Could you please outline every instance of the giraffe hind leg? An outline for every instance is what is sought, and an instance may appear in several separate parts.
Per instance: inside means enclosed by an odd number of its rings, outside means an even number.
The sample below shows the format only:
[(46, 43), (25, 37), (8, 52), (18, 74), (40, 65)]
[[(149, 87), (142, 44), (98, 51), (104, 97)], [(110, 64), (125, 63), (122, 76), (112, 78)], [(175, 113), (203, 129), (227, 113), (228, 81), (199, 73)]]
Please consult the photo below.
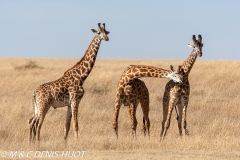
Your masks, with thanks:
[(169, 127), (170, 127), (170, 123), (173, 107), (177, 106), (176, 105), (177, 100), (174, 96), (170, 101), (168, 108), (168, 111), (164, 113), (165, 115), (164, 114), (164, 119), (162, 125), (162, 130), (163, 128), (161, 135), (161, 141), (163, 140), (166, 134)]
[(136, 116), (136, 105), (132, 104), (130, 104), (128, 108), (129, 110), (129, 114), (131, 119), (132, 125), (132, 135), (134, 139), (136, 136), (137, 121)]
[(112, 123), (113, 127), (115, 131), (115, 133), (118, 139), (118, 119), (120, 108), (120, 107), (122, 104), (120, 101), (120, 96), (116, 96), (115, 104), (114, 109), (114, 119)]
[(40, 104), (40, 106), (38, 108), (37, 116), (35, 116), (35, 121), (33, 127), (33, 141), (35, 141), (35, 138), (38, 142), (38, 147), (40, 144), (40, 132), (42, 124), (44, 120), (46, 114), (51, 106), (49, 105), (47, 104), (49, 103), (43, 103), (45, 104)]
[(148, 116), (149, 114), (149, 104), (147, 103), (148, 104), (143, 104), (142, 102), (141, 107), (142, 105), (143, 117), (143, 128), (144, 136), (146, 136), (146, 132), (147, 132), (149, 139), (150, 137), (150, 121)]
[(148, 117), (146, 118), (143, 117), (143, 131), (145, 137), (147, 132), (149, 139), (150, 137), (150, 121)]
[(78, 138), (78, 108), (81, 100), (84, 94), (84, 90), (83, 87), (79, 87), (81, 88), (76, 92), (74, 92), (70, 93), (71, 105), (70, 104), (71, 108), (71, 111), (73, 123), (72, 122), (73, 126), (73, 129), (75, 137), (75, 140), (79, 139)]
[[(177, 105), (179, 113), (178, 117), (177, 121), (178, 119), (178, 123), (179, 133), (181, 137), (182, 135), (182, 108), (183, 110), (182, 105), (183, 104), (179, 103)], [(175, 108), (176, 110), (176, 107)]]
[(162, 130), (160, 134), (160, 135), (161, 141), (165, 135), (166, 130), (165, 127), (165, 123), (167, 119), (169, 104), (170, 98), (168, 94), (169, 91), (165, 90), (163, 97), (163, 102), (162, 100), (163, 106), (163, 117), (162, 126)]
[[(35, 124), (36, 122), (36, 117), (34, 116), (31, 118), (30, 118), (28, 122), (29, 122), (29, 130), (30, 128), (29, 135), (29, 145), (32, 141), (33, 142), (34, 139), (36, 134)], [(32, 132), (34, 135), (35, 136), (32, 136)]]
[(114, 109), (115, 110), (114, 113), (115, 111), (114, 115), (114, 119), (112, 123), (113, 127), (115, 131), (115, 133), (118, 139), (118, 119), (120, 107), (120, 104), (118, 103), (116, 103)]
[(185, 131), (185, 135), (189, 135), (189, 131), (187, 129), (186, 115), (187, 111), (188, 101), (188, 96), (187, 96), (183, 98), (182, 99), (182, 118), (181, 122), (182, 126)]

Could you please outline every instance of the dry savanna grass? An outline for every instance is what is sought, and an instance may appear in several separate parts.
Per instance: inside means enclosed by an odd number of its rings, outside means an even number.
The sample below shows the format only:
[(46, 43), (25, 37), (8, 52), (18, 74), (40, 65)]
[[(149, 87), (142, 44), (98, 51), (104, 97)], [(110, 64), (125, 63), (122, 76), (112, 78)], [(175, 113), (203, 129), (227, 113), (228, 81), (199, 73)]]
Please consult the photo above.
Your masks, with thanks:
[[(129, 64), (138, 64), (153, 65), (159, 67), (168, 69), (171, 63), (176, 68), (184, 60), (125, 60), (97, 59), (94, 67), (91, 73), (84, 83), (85, 94), (81, 101), (78, 114), (79, 128), (79, 139), (75, 142), (71, 126), (67, 144), (65, 145), (63, 138), (63, 127), (65, 123), (66, 112), (67, 108), (65, 107), (55, 110), (51, 107), (44, 120), (41, 132), (41, 143), (39, 149), (34, 145), (28, 146), (28, 119), (33, 115), (32, 95), (35, 88), (41, 84), (55, 80), (61, 77), (65, 71), (76, 63), (79, 59), (34, 59), (27, 62), (33, 62), (39, 67), (32, 67), (26, 68), (27, 64), (26, 59), (1, 58), (0, 61), (0, 131), (0, 154), (4, 151), (15, 151), (87, 151), (82, 159), (240, 159), (240, 80), (240, 61), (203, 61), (198, 58), (189, 76), (191, 88), (190, 100), (187, 113), (187, 119), (190, 135), (184, 138), (179, 136), (176, 118), (176, 114), (174, 111), (171, 121), (171, 125), (163, 142), (160, 142), (160, 136), (162, 116), (162, 98), (165, 86), (169, 79), (143, 78), (150, 93), (150, 119), (151, 123), (150, 132), (150, 139), (144, 137), (141, 131), (142, 127), (142, 113), (139, 105), (137, 112), (138, 125), (137, 130), (137, 139), (132, 139), (131, 134), (131, 126), (127, 108), (122, 105), (119, 118), (119, 139), (117, 139), (111, 124), (113, 119), (114, 109), (114, 99), (116, 91), (117, 83), (122, 73)], [(66, 157), (58, 157), (58, 159), (66, 159)], [(20, 159), (18, 156), (12, 159)], [(25, 69), (18, 69), (19, 66)], [(78, 159), (73, 157), (68, 159)]]

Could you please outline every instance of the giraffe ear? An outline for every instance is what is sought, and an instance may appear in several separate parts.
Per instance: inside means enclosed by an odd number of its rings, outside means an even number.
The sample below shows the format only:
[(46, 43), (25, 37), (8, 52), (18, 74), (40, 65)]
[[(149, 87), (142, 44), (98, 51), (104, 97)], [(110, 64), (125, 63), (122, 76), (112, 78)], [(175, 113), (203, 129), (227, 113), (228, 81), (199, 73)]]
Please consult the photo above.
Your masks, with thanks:
[(193, 47), (194, 49), (194, 45), (192, 44), (188, 44), (188, 47)]
[(106, 31), (107, 36), (110, 32), (108, 31)]
[(172, 65), (170, 65), (170, 68), (174, 73), (175, 71)]
[(179, 65), (178, 68), (177, 72), (179, 72), (177, 73), (181, 72), (181, 65)]
[(181, 65), (179, 65), (178, 69), (178, 73), (182, 73), (180, 74), (184, 75), (184, 67), (183, 69)]
[(90, 30), (94, 33), (96, 33), (98, 32), (94, 29), (92, 29)]

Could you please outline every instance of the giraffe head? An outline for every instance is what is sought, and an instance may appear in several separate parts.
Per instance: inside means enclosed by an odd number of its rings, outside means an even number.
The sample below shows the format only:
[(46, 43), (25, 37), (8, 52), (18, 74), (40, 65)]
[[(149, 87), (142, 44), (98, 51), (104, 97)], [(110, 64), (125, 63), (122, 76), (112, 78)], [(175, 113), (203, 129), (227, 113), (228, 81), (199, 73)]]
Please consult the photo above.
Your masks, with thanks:
[(170, 68), (172, 72), (167, 75), (166, 78), (169, 78), (173, 80), (174, 82), (179, 83), (183, 83), (183, 72), (179, 70), (177, 71), (176, 72), (171, 64), (170, 67)]
[(198, 35), (198, 39), (197, 41), (195, 35), (192, 36), (193, 42), (193, 44), (188, 44), (189, 47), (193, 47), (194, 52), (200, 57), (202, 56), (202, 49), (203, 45), (202, 40), (202, 36), (200, 35)]
[(98, 30), (92, 29), (91, 29), (93, 33), (96, 33), (100, 40), (103, 40), (108, 41), (109, 39), (107, 35), (111, 32), (105, 30), (105, 23), (102, 24), (102, 28), (101, 25), (101, 23), (98, 23)]

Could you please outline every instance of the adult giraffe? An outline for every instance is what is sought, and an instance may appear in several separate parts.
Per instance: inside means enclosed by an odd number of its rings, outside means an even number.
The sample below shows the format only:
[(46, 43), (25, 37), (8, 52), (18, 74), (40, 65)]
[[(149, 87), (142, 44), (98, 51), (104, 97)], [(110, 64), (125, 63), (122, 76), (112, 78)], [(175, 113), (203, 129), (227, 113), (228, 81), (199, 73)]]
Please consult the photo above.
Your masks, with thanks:
[[(137, 120), (136, 117), (136, 110), (139, 103), (140, 103), (143, 111), (143, 127), (144, 135), (147, 130), (148, 136), (150, 136), (149, 127), (150, 127), (150, 123), (148, 115), (149, 113), (149, 95), (148, 90), (145, 85), (143, 81), (142, 81), (137, 78), (146, 77), (167, 78), (171, 79), (175, 82), (183, 83), (182, 82), (182, 75), (175, 71), (173, 67), (171, 66), (170, 65), (171, 70), (168, 70), (152, 66), (140, 65), (130, 65), (123, 73), (119, 81), (115, 98), (115, 103), (114, 110), (115, 110), (113, 123), (112, 124), (114, 129), (117, 136), (118, 138), (118, 121), (119, 111), (122, 104), (124, 104), (124, 106), (128, 106), (130, 116), (132, 124), (132, 134), (134, 138), (136, 135)], [(146, 120), (146, 124), (145, 126), (145, 122)]]
[(162, 130), (160, 136), (162, 141), (170, 125), (170, 121), (173, 108), (177, 106), (178, 108), (179, 115), (177, 119), (178, 121), (178, 126), (180, 135), (182, 135), (182, 126), (185, 130), (185, 134), (187, 135), (189, 134), (187, 128), (186, 116), (187, 108), (189, 100), (190, 88), (190, 84), (188, 78), (188, 76), (198, 56), (201, 57), (202, 55), (202, 49), (203, 45), (202, 40), (202, 36), (198, 34), (198, 39), (197, 41), (195, 35), (193, 35), (192, 40), (193, 40), (193, 44), (188, 44), (189, 47), (193, 47), (193, 50), (187, 60), (186, 59), (180, 67), (179, 65), (178, 71), (181, 71), (183, 74), (183, 82), (182, 84), (176, 83), (175, 82), (171, 80), (166, 84), (163, 99), (163, 113)]
[[(65, 72), (63, 76), (57, 80), (47, 83), (41, 85), (34, 91), (33, 98), (34, 113), (32, 117), (29, 121), (30, 130), (29, 137), (29, 142), (34, 141), (36, 136), (36, 140), (40, 141), (40, 132), (43, 121), (45, 116), (47, 112), (51, 106), (55, 109), (61, 107), (68, 106), (65, 126), (64, 132), (65, 130), (64, 138), (66, 141), (69, 132), (71, 120), (73, 117), (73, 127), (76, 140), (78, 136), (78, 119), (77, 121), (78, 108), (80, 101), (84, 94), (84, 90), (82, 86), (85, 80), (88, 76), (93, 68), (98, 51), (102, 40), (108, 41), (109, 39), (107, 35), (111, 32), (105, 30), (105, 25), (103, 22), (102, 28), (100, 23), (98, 23), (98, 30), (92, 29), (92, 32), (96, 33), (96, 35), (93, 39), (81, 60), (76, 64)], [(32, 138), (32, 133), (34, 134)]]

